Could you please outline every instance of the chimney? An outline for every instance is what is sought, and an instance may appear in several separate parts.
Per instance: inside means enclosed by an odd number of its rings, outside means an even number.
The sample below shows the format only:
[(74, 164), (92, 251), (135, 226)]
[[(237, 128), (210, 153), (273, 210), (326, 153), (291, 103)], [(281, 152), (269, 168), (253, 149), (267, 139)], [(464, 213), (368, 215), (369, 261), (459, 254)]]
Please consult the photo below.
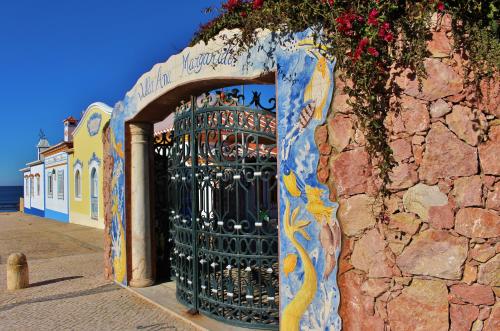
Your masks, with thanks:
[(77, 120), (71, 116), (64, 120), (64, 141), (67, 142), (71, 142), (73, 139), (73, 132), (77, 125)]

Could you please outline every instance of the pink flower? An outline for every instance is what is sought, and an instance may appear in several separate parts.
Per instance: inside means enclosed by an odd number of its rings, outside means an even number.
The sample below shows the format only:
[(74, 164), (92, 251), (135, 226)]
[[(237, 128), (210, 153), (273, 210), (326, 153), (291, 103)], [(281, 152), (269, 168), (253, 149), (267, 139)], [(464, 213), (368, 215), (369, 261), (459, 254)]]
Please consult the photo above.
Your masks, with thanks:
[(253, 6), (252, 6), (254, 10), (258, 10), (262, 8), (264, 1), (265, 0), (254, 0), (253, 2)]
[(359, 42), (359, 43), (354, 53), (353, 57), (353, 61), (356, 62), (361, 56), (363, 52), (365, 47), (368, 45), (369, 41), (370, 40), (366, 37)]
[(224, 8), (229, 11), (233, 11), (240, 3), (240, 0), (229, 0), (221, 6)]
[(361, 49), (357, 48), (354, 53), (353, 60), (355, 62), (361, 57), (362, 51)]
[(358, 15), (348, 12), (346, 12), (339, 16), (336, 20), (338, 27), (337, 27), (339, 31), (347, 35), (352, 35), (353, 33), (352, 29), (353, 27), (353, 21), (357, 20), (359, 17)]
[(384, 22), (379, 28), (378, 32), (378, 36), (384, 40), (388, 42), (392, 42), (393, 38), (393, 34), (389, 31), (390, 29), (390, 25), (388, 22)]
[(379, 13), (378, 12), (375, 8), (370, 11), (367, 22), (368, 22), (368, 24), (373, 26), (377, 26), (378, 24), (379, 23), (377, 18)]
[(374, 48), (372, 47), (368, 47), (367, 52), (371, 55), (375, 57), (378, 57), (379, 56), (379, 52)]
[(443, 2), (439, 2), (437, 6), (438, 11), (442, 11), (441, 12), (445, 10), (445, 6)]
[(369, 39), (366, 37), (365, 37), (359, 42), (358, 46), (359, 48), (364, 49), (369, 42)]

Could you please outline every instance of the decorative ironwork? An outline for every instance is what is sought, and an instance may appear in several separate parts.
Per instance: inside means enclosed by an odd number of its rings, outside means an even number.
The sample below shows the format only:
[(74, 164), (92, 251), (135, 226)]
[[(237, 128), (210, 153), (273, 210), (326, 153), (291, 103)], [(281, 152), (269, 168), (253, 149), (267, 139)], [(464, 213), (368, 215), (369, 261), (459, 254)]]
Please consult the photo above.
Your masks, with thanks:
[(248, 105), (250, 106), (254, 105), (259, 108), (270, 111), (274, 110), (276, 107), (276, 99), (274, 98), (270, 98), (268, 102), (272, 104), (271, 107), (265, 107), (262, 105), (260, 100), (261, 96), (261, 92), (258, 92), (254, 91), (253, 93), (253, 97), (251, 103)]
[(172, 251), (172, 269), (177, 283), (177, 297), (180, 302), (194, 310), (229, 323), (256, 328), (277, 329), (279, 310), (278, 277), (278, 222), (276, 166), (276, 116), (271, 110), (275, 107), (263, 108), (254, 94), (253, 107), (245, 106), (243, 96), (235, 89), (230, 92), (207, 93), (183, 103), (177, 108), (174, 123), (172, 158), (174, 163), (168, 169), (175, 193), (170, 203), (171, 237), (174, 245)]

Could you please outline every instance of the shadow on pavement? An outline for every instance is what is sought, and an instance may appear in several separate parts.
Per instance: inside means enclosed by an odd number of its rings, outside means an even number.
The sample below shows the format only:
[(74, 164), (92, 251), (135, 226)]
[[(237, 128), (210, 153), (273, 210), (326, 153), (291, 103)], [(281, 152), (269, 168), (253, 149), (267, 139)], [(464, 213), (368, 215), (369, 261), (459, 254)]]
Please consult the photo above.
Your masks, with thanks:
[(159, 323), (155, 324), (142, 326), (142, 325), (136, 327), (136, 330), (156, 331), (167, 330), (177, 330), (176, 327), (167, 325), (166, 323)]
[(83, 276), (68, 276), (70, 277), (65, 277), (48, 280), (38, 282), (30, 284), (29, 287), (33, 287), (46, 285), (54, 283), (61, 282), (74, 279), (83, 278)]
[(114, 283), (110, 283), (91, 289), (66, 293), (62, 294), (54, 295), (38, 298), (28, 300), (5, 305), (6, 306), (0, 306), (0, 312), (4, 312), (16, 308), (16, 307), (28, 304), (46, 302), (50, 301), (59, 300), (84, 296), (114, 291), (123, 289)]

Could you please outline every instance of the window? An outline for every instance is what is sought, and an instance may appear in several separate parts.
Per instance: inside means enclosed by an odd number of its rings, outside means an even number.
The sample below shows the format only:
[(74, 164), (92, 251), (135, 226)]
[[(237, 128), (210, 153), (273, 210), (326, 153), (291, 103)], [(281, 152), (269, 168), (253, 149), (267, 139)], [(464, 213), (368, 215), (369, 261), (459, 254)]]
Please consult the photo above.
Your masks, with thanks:
[(27, 177), (25, 180), (25, 196), (28, 197), (29, 195), (29, 182)]
[(37, 195), (40, 196), (40, 177), (36, 177), (37, 191)]
[(97, 220), (98, 218), (98, 178), (97, 171), (94, 167), (91, 172), (91, 183), (90, 188), (91, 190), (90, 194), (91, 198), (91, 218)]
[(33, 181), (33, 177), (31, 177), (30, 180), (30, 195), (33, 196), (34, 196), (34, 188)]
[(80, 170), (76, 170), (75, 175), (75, 197), (77, 198), (81, 198), (81, 181)]
[(92, 184), (91, 191), (91, 195), (93, 198), (97, 198), (98, 196), (98, 180), (97, 173), (96, 169), (93, 169), (91, 173), (91, 186)]
[(57, 187), (58, 199), (64, 199), (64, 171), (62, 170), (58, 170), (57, 175)]
[(52, 172), (49, 172), (48, 175), (48, 181), (47, 179), (48, 185), (48, 198), (53, 198), (54, 185), (55, 175), (55, 170), (52, 170)]

